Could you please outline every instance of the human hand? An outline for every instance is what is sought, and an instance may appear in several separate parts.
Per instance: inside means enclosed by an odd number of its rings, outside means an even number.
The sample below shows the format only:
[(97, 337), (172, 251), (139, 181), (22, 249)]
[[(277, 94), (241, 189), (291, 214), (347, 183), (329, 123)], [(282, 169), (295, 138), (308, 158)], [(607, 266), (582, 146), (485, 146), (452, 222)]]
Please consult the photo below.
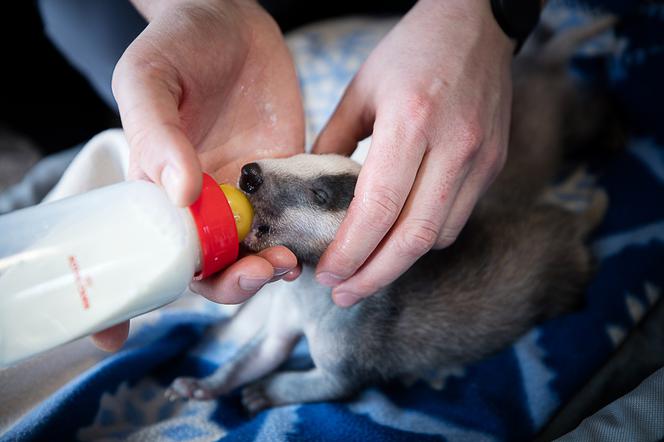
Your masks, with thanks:
[[(136, 5), (149, 21), (149, 25), (128, 48), (116, 66), (113, 78), (113, 90), (118, 103), (124, 129), (130, 145), (130, 178), (150, 180), (163, 186), (173, 202), (184, 207), (195, 201), (201, 189), (201, 170), (205, 171), (221, 182), (235, 182), (241, 166), (259, 158), (289, 156), (304, 151), (304, 118), (299, 89), (293, 63), (280, 31), (269, 15), (253, 1), (177, 0), (162, 2), (135, 0)], [(219, 303), (239, 303), (251, 296), (271, 279), (295, 279), (298, 273), (296, 256), (284, 247), (276, 247), (241, 259), (221, 273), (192, 285), (192, 289)], [(129, 327), (127, 322), (95, 335), (95, 341), (102, 349), (115, 350), (126, 340)]]
[(349, 306), (394, 281), (428, 250), (449, 246), (461, 231), (478, 199), (497, 175), (506, 158), (511, 102), (511, 62), (514, 45), (495, 22), (488, 0), (420, 0), (377, 46), (350, 84), (333, 115), (315, 143), (314, 152), (350, 154), (361, 139), (373, 133), (371, 146), (358, 180), (353, 201), (336, 237), (320, 260), (317, 270), (317, 281), (334, 288), (333, 299), (339, 306)]

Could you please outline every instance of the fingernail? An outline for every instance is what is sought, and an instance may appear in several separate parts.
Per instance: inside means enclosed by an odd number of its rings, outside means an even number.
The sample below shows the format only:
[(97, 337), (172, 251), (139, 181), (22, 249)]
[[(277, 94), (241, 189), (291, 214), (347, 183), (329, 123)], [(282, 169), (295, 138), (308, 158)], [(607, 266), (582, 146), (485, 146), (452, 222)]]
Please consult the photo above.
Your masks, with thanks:
[(282, 277), (294, 269), (292, 268), (276, 268), (275, 266), (274, 270), (273, 277)]
[(316, 273), (316, 278), (319, 283), (325, 286), (330, 287), (334, 287), (338, 285), (346, 279), (339, 276), (329, 272), (322, 272), (317, 274)]
[(339, 292), (334, 292), (333, 297), (335, 304), (341, 307), (349, 307), (355, 304), (359, 301), (360, 297), (354, 293), (345, 291), (341, 291)]
[(293, 279), (291, 278), (296, 278), (300, 274), (294, 269), (290, 271), (284, 276)]
[(180, 205), (181, 195), (181, 176), (178, 172), (175, 167), (168, 163), (163, 169), (160, 177), (161, 183), (165, 190), (170, 200), (175, 204)]
[(253, 292), (258, 290), (269, 281), (270, 278), (254, 278), (241, 276), (239, 279), (238, 284), (242, 290)]

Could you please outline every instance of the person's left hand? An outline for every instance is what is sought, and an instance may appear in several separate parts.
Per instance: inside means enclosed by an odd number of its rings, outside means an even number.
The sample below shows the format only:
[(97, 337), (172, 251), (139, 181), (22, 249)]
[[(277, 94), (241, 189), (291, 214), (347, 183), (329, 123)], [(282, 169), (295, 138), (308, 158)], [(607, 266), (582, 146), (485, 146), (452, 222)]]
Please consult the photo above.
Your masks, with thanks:
[(335, 239), (319, 262), (317, 276), (319, 283), (335, 287), (332, 298), (339, 306), (349, 306), (392, 282), (432, 247), (442, 248), (451, 244), (464, 226), (479, 197), (488, 187), (502, 167), (506, 156), (511, 100), (511, 62), (514, 45), (496, 23), (487, 0), (421, 0), (377, 46), (355, 77), (314, 147), (316, 153), (351, 153), (359, 141), (373, 132), (372, 144), (358, 180), (353, 201)]

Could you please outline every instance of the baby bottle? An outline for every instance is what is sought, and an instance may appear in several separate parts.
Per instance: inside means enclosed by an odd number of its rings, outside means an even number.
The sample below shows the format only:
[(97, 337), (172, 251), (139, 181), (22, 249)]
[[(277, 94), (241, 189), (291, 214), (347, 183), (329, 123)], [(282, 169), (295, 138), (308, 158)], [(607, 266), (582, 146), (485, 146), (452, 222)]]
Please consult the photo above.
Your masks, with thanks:
[(226, 267), (238, 258), (239, 244), (250, 228), (253, 211), (245, 195), (232, 186), (218, 185), (209, 175), (204, 175), (202, 191), (196, 202), (186, 209), (174, 206), (159, 185), (143, 181), (124, 182), (58, 201), (21, 210), (0, 217), (0, 366), (7, 365), (56, 346), (96, 332), (171, 302), (184, 292), (193, 277), (204, 278)]

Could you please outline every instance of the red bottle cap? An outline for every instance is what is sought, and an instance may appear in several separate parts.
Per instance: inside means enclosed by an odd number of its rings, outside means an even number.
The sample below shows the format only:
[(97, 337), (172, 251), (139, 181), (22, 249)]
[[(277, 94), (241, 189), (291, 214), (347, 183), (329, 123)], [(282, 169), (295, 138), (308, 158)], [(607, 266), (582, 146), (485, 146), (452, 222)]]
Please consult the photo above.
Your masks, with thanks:
[(208, 175), (204, 173), (202, 189), (200, 196), (189, 208), (196, 224), (200, 241), (202, 258), (201, 270), (195, 275), (195, 279), (203, 279), (226, 267), (237, 260), (239, 252), (239, 244), (236, 224), (232, 210), (224, 193), (214, 179)]

